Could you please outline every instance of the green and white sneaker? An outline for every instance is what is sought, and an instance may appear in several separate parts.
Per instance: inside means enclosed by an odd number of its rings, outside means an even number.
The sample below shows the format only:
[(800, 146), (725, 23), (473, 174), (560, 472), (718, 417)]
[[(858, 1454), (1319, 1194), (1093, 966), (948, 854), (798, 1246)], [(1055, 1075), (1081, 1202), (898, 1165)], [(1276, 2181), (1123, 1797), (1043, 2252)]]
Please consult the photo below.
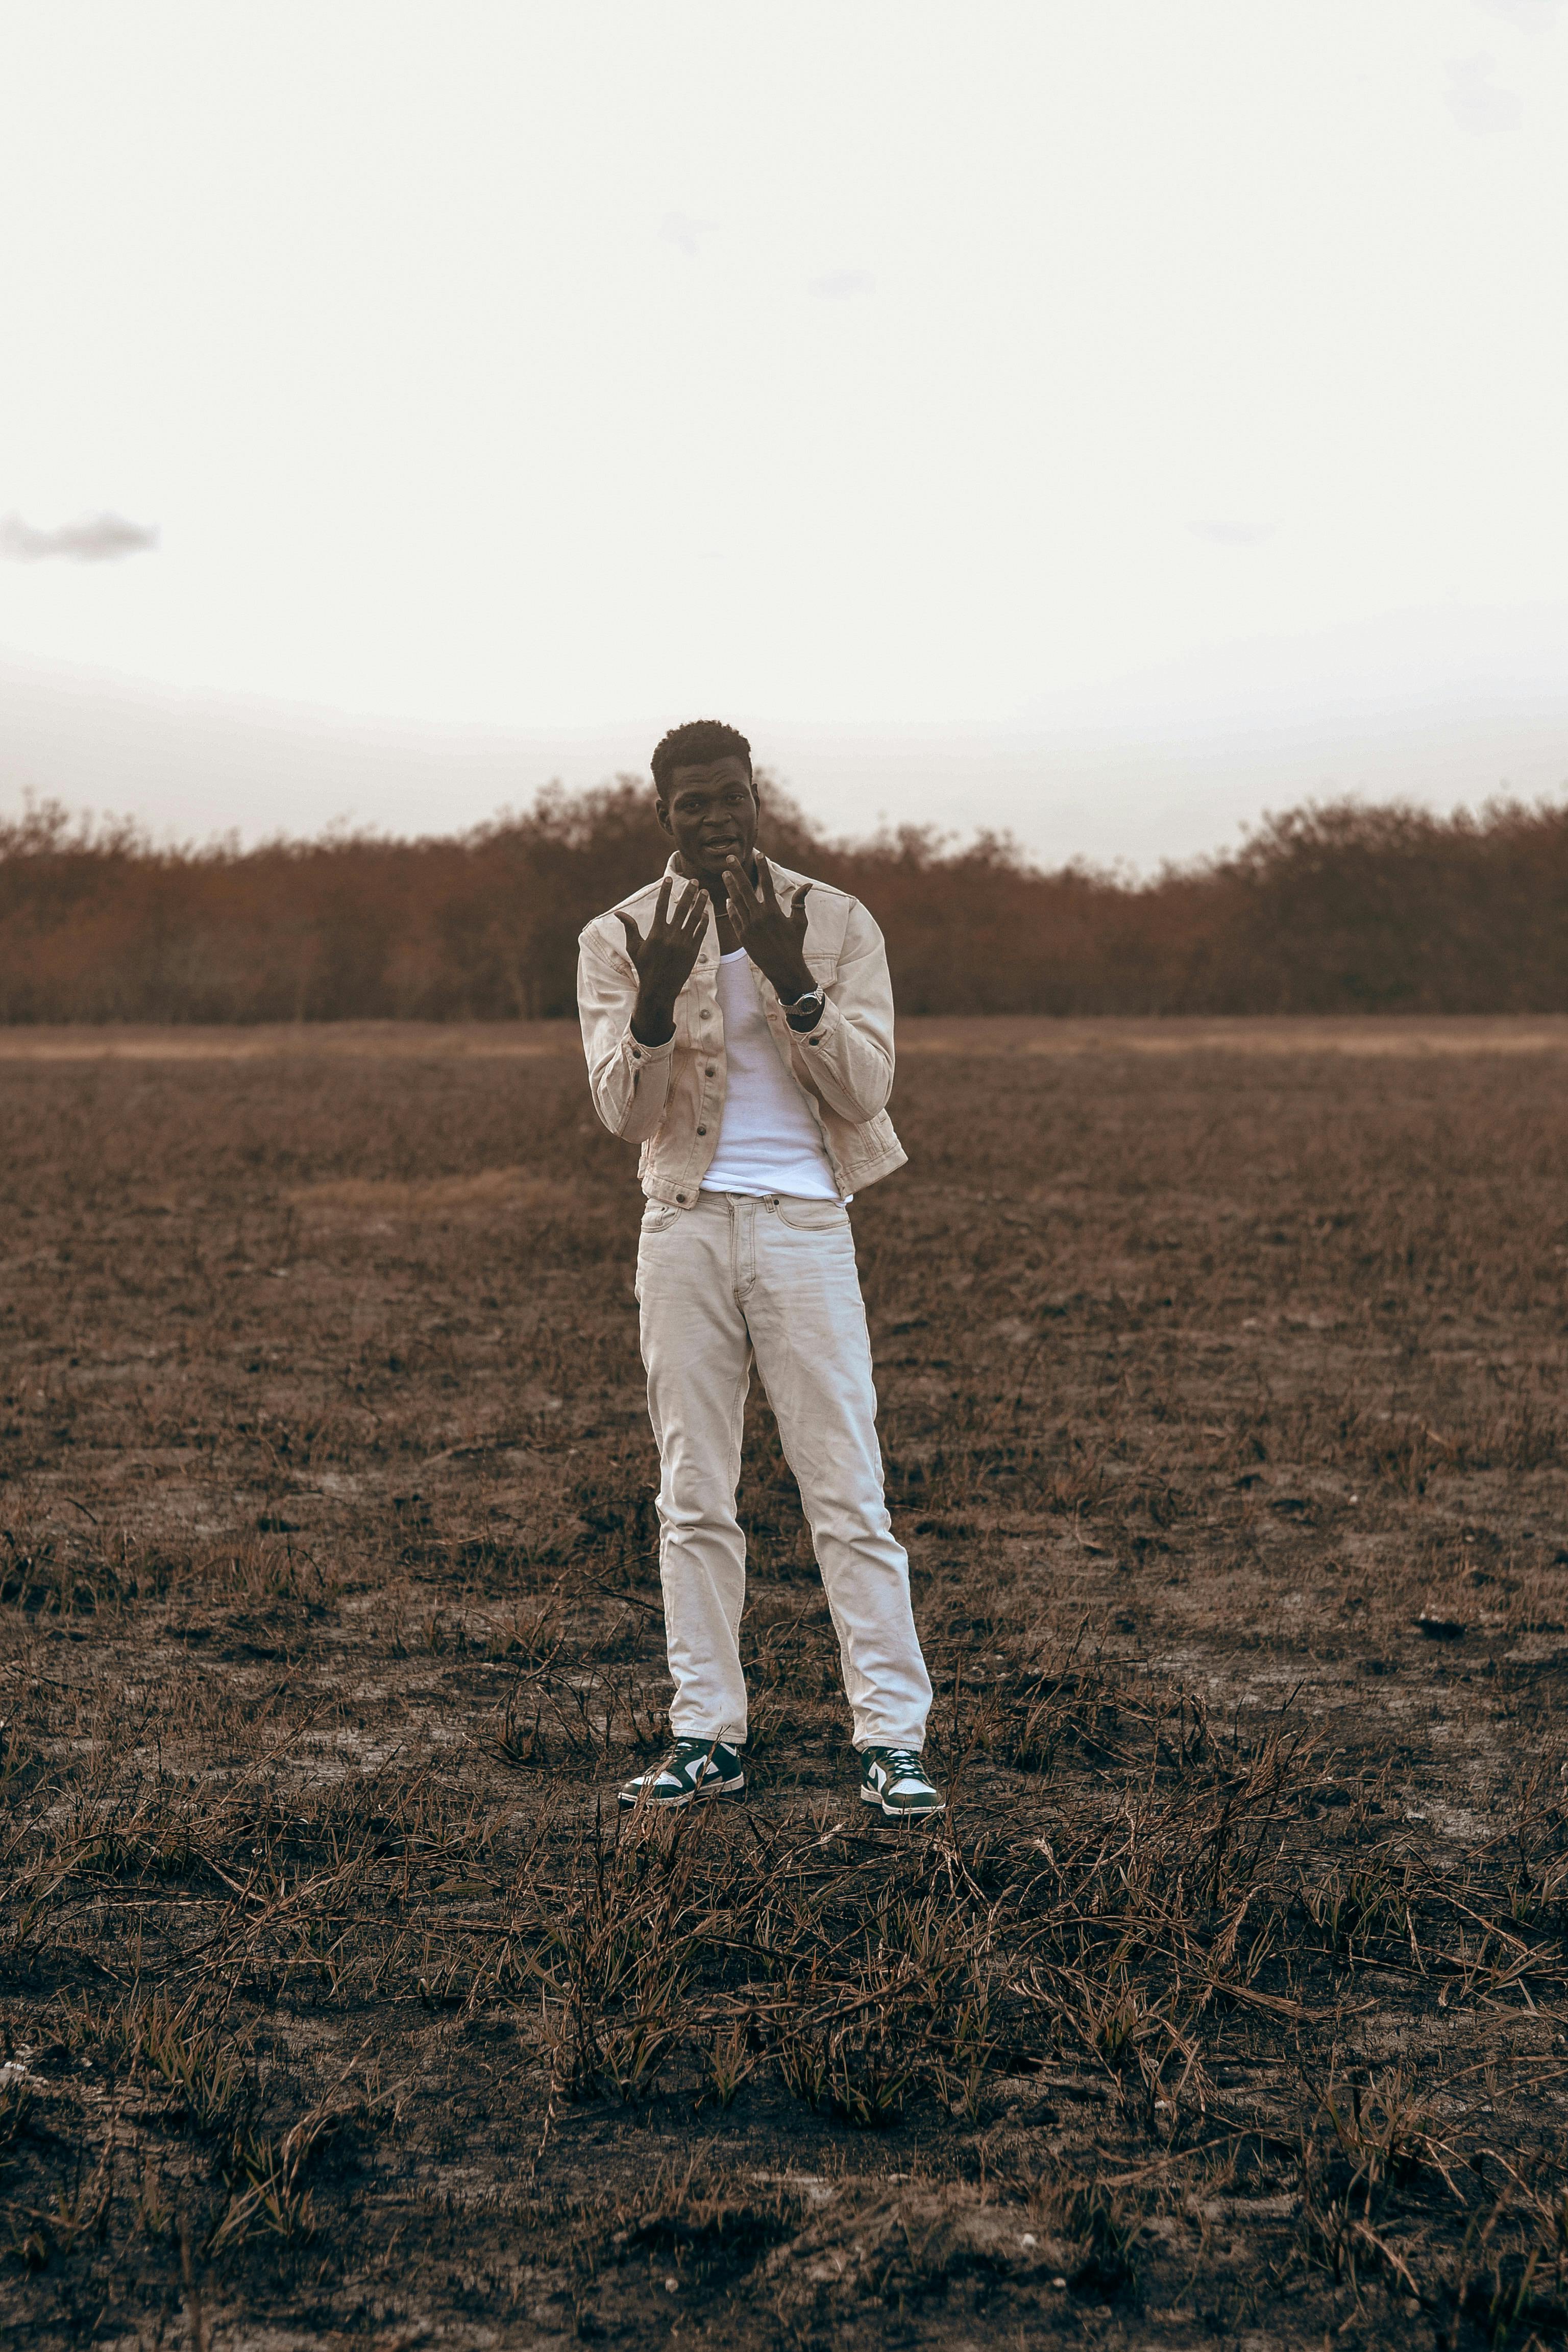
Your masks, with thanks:
[(710, 1738), (679, 1739), (659, 1767), (627, 1780), (619, 1790), (619, 1803), (630, 1807), (641, 1802), (658, 1809), (679, 1810), (698, 1801), (742, 1794), (745, 1784), (740, 1755), (731, 1748)]
[(867, 1806), (879, 1806), (886, 1820), (930, 1818), (942, 1814), (946, 1809), (945, 1798), (924, 1772), (917, 1750), (873, 1746), (861, 1752), (860, 1801)]

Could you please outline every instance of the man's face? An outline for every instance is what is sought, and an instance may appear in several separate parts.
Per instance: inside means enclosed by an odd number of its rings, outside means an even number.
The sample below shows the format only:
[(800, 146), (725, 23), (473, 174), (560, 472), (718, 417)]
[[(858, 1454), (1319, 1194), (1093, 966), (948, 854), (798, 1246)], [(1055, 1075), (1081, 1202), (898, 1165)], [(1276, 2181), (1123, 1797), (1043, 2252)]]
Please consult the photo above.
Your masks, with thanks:
[(667, 797), (658, 800), (658, 820), (674, 843), (689, 873), (708, 886), (719, 885), (726, 859), (734, 855), (749, 869), (757, 833), (758, 805), (745, 760), (738, 754), (728, 754), (710, 763), (679, 767), (672, 772)]

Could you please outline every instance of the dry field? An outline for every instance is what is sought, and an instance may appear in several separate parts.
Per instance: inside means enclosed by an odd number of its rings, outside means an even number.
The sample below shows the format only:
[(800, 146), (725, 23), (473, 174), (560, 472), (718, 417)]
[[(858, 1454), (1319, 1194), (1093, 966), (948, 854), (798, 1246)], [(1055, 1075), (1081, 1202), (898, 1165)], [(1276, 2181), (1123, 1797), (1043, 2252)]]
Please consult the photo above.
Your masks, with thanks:
[(1568, 1024), (910, 1024), (895, 1109), (913, 1162), (854, 1209), (879, 1362), (890, 1489), (939, 1693), (932, 1736), (956, 1800), (944, 1829), (885, 1829), (858, 1806), (829, 1625), (766, 1408), (752, 1406), (742, 1498), (754, 1566), (746, 1637), (757, 1704), (750, 1801), (645, 1827), (618, 1819), (607, 1792), (660, 1738), (663, 1696), (650, 1480), (629, 1286), (637, 1210), (630, 1156), (592, 1126), (574, 1035), (563, 1031), (10, 1034), (3, 1061), (0, 1716), (0, 2320), (16, 2346), (463, 2347), (707, 2342), (718, 2347), (1523, 2346), (1568, 2335), (1568, 1517), (1563, 1307), (1568, 1255)]

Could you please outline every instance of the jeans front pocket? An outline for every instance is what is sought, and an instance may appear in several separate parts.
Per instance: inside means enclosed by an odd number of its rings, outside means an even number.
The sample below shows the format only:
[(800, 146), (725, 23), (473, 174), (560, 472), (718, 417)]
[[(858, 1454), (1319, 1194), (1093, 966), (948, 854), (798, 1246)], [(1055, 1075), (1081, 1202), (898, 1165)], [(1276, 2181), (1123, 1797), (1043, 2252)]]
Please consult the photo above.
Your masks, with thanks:
[(777, 1202), (777, 1213), (782, 1223), (795, 1230), (811, 1233), (831, 1233), (844, 1228), (848, 1221), (847, 1210), (839, 1202), (779, 1195)]

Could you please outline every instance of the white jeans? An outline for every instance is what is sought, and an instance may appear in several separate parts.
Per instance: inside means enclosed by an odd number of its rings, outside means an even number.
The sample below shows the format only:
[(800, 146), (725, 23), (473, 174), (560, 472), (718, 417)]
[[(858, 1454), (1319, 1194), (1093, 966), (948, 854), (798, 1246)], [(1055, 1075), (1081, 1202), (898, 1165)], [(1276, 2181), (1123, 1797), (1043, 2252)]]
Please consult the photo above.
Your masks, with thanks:
[(868, 1335), (847, 1212), (835, 1202), (702, 1193), (689, 1210), (651, 1202), (642, 1220), (637, 1284), (652, 1427), (660, 1452), (660, 1563), (669, 1665), (676, 1687), (669, 1717), (674, 1736), (745, 1740), (748, 1707), (737, 1643), (746, 1588), (744, 1540), (735, 1515), (744, 1403), (754, 1358), (800, 1489), (838, 1643), (856, 1746), (921, 1747), (931, 1692), (911, 1613), (907, 1555), (893, 1535), (884, 1498)]

